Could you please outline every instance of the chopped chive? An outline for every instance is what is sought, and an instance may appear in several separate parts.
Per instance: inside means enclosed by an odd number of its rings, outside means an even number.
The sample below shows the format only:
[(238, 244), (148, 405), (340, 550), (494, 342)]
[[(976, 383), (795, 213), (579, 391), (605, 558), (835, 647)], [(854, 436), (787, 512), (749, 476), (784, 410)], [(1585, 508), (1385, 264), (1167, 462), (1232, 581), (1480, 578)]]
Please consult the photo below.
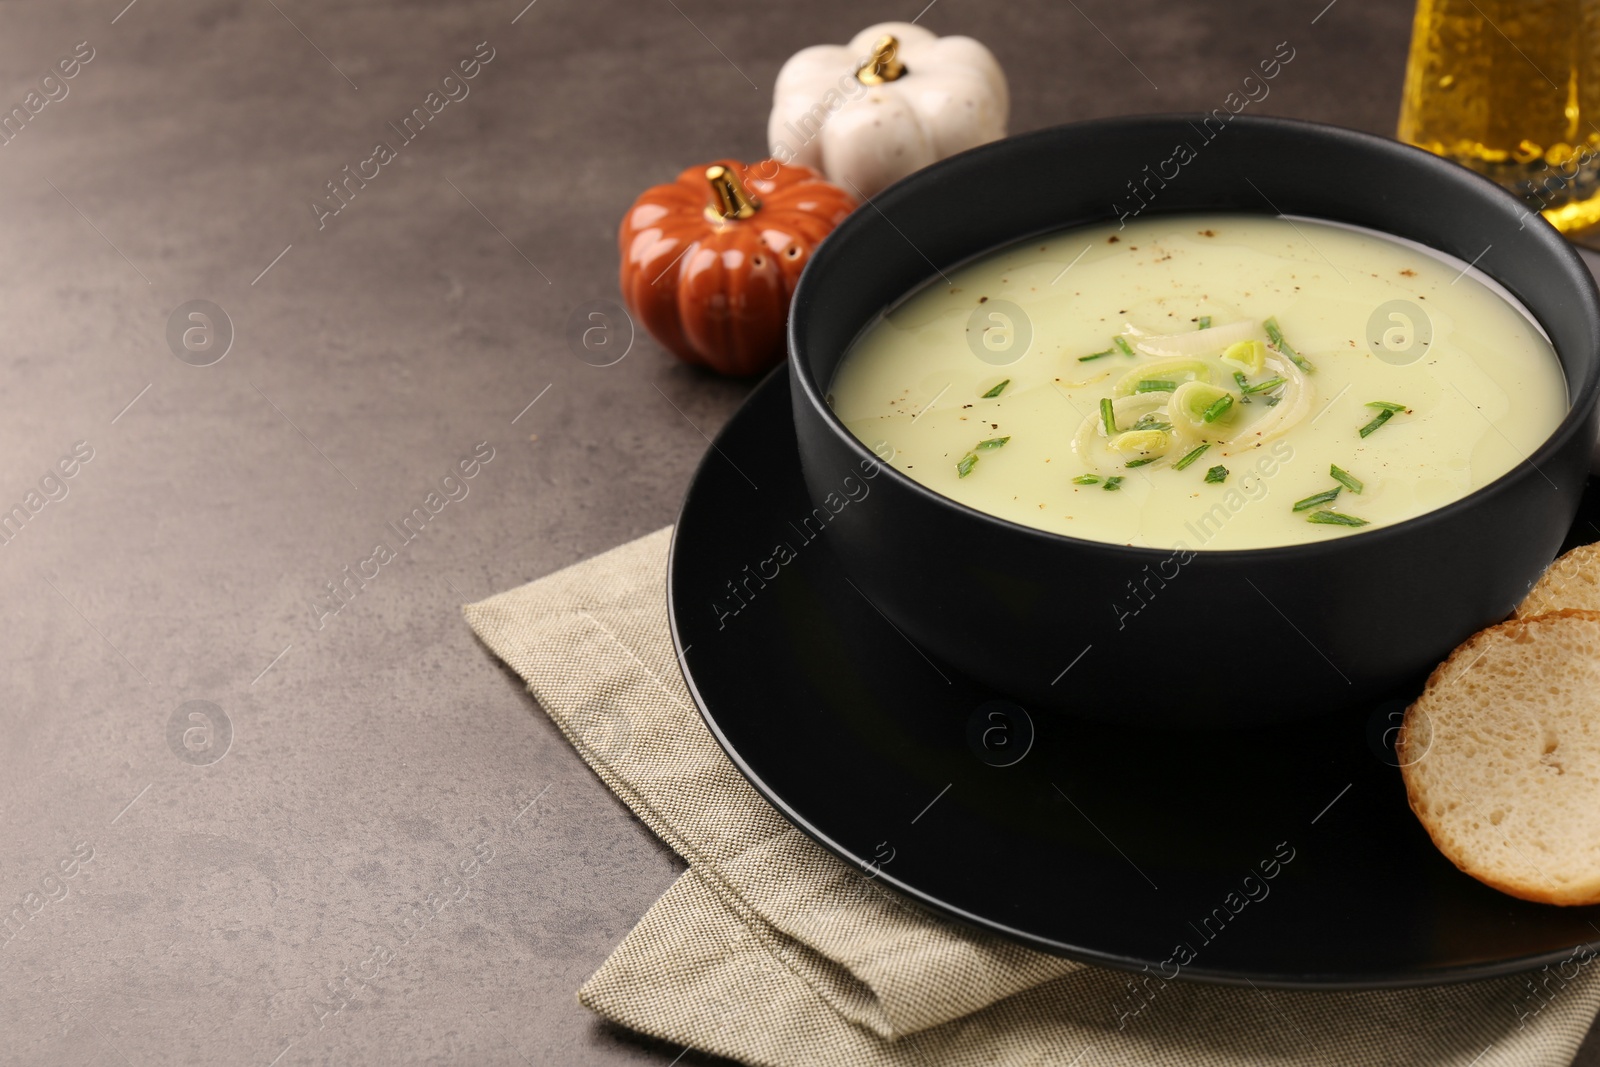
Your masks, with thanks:
[(1078, 361), (1085, 362), (1095, 360), (1114, 355), (1116, 350), (1110, 349), (1082, 357), (1078, 357)]
[(1073, 483), (1079, 485), (1092, 485), (1101, 483), (1101, 478), (1092, 474), (1083, 474), (1072, 479)]
[(1111, 398), (1102, 398), (1099, 403), (1101, 417), (1104, 429), (1109, 436), (1117, 433), (1118, 431), (1115, 419), (1114, 408)]
[(1123, 476), (1112, 476), (1107, 478), (1102, 488), (1103, 490), (1110, 491), (1118, 490), (1123, 480)]
[(1265, 402), (1268, 406), (1276, 406), (1282, 399), (1282, 397), (1278, 395), (1272, 395), (1264, 398)]
[(1364, 487), (1363, 483), (1336, 465), (1330, 465), (1330, 475), (1353, 493), (1358, 494), (1362, 493)]
[(1125, 468), (1136, 468), (1154, 462), (1157, 457), (1148, 457), (1130, 461), (1125, 464)]
[(1233, 377), (1241, 392), (1242, 393), (1248, 393), (1249, 389), (1247, 379), (1242, 371), (1234, 371)]
[(1209, 443), (1202, 443), (1185, 455), (1174, 464), (1172, 469), (1180, 471), (1190, 465), (1204, 453), (1209, 447)]
[(1116, 346), (1123, 354), (1131, 357), (1136, 354), (1125, 338), (1119, 335), (1113, 339)]
[(973, 450), (978, 452), (991, 450), (999, 448), (1003, 446), (1010, 440), (1010, 435), (1007, 436), (987, 439), (978, 443)]
[(1275, 376), (1261, 382), (1241, 387), (1244, 394), (1251, 395), (1267, 391), (1278, 387), (1286, 383), (1286, 379), (1280, 376)]
[(1177, 383), (1171, 380), (1153, 379), (1147, 379), (1137, 383), (1135, 391), (1140, 393), (1151, 392), (1167, 392), (1176, 391)]
[(1232, 394), (1224, 394), (1208, 407), (1201, 417), (1205, 423), (1210, 423), (1219, 418), (1231, 408), (1234, 402)]
[(1391, 413), (1400, 413), (1407, 410), (1406, 405), (1383, 401), (1368, 402), (1365, 406), (1390, 412)]
[(1204, 479), (1206, 483), (1219, 484), (1224, 482), (1228, 476), (1229, 472), (1225, 466), (1217, 465), (1208, 469)]
[(1365, 438), (1375, 431), (1392, 418), (1395, 413), (1391, 410), (1386, 409), (1381, 411), (1367, 424), (1360, 428), (1359, 433), (1360, 437)]
[(1313, 365), (1301, 356), (1285, 339), (1275, 317), (1270, 317), (1264, 322), (1264, 327), (1274, 346), (1281, 352), (1286, 355), (1301, 369), (1308, 372), (1314, 370)]
[(994, 398), (999, 396), (1002, 392), (1010, 383), (1011, 379), (1005, 379), (983, 394), (981, 398)]
[(1202, 330), (1210, 328), (1212, 324), (1212, 317), (1208, 315), (1204, 316), (1201, 316), (1198, 321), (1198, 329)]
[(1307, 521), (1313, 523), (1356, 527), (1368, 525), (1368, 521), (1354, 516), (1326, 510), (1311, 513), (1307, 517)]
[(1135, 431), (1146, 430), (1157, 430), (1168, 431), (1172, 430), (1172, 424), (1161, 421), (1159, 416), (1152, 412), (1144, 415), (1130, 428)]
[(957, 463), (956, 467), (958, 474), (958, 478), (964, 478), (969, 475), (975, 466), (979, 458), (974, 452), (969, 452)]
[(1337, 498), (1341, 491), (1341, 486), (1333, 488), (1313, 495), (1296, 502), (1292, 505), (1292, 511), (1297, 512), (1308, 510), (1331, 502)]

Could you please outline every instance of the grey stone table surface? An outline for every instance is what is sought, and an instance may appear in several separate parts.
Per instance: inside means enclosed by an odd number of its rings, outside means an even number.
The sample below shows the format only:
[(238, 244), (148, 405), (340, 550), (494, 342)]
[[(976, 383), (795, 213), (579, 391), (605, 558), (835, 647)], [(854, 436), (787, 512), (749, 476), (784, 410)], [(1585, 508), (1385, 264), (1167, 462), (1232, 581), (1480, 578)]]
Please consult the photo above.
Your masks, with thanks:
[[(0, 906), (27, 916), (0, 951), (0, 1061), (19, 1064), (670, 1063), (681, 1051), (597, 1023), (572, 994), (682, 867), (595, 778), (459, 618), (459, 605), (550, 572), (671, 522), (698, 457), (749, 388), (679, 367), (646, 338), (618, 365), (597, 369), (573, 357), (562, 334), (574, 306), (616, 294), (615, 224), (637, 191), (709, 157), (760, 157), (772, 85), (782, 59), (805, 44), (844, 40), (870, 21), (916, 17), (925, 0), (740, 4), (726, 0), (465, 0), (449, 4), (369, 0), (12, 0), (0, 6), (0, 105), (24, 107), (0, 146), (0, 510), (25, 509), (0, 546)], [(1297, 55), (1256, 109), (1391, 132), (1412, 12), (1398, 0), (1080, 0), (1070, 3), (935, 0), (921, 22), (988, 42), (1010, 73), (1015, 131), (1114, 113), (1217, 107), (1259, 58), (1287, 40)], [(336, 614), (324, 593), (435, 490), (455, 497)], [(366, 984), (375, 938), (432, 896), (464, 894)], [(213, 310), (212, 366), (175, 359), (167, 334), (175, 308), (200, 299)], [(476, 76), (408, 143), (391, 130), (462, 60), (477, 58)], [(381, 140), (397, 150), (336, 215), (312, 207)], [(482, 457), (471, 481), (442, 482), (475, 449)], [(41, 81), (65, 57), (72, 78)]]

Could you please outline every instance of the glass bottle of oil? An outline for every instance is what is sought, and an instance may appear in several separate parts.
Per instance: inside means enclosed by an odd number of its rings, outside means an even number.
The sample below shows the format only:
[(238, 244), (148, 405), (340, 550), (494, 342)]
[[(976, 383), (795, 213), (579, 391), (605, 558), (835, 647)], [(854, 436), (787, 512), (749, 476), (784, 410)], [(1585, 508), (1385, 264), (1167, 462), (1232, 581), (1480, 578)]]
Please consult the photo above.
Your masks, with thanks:
[(1418, 0), (1397, 137), (1463, 164), (1514, 191), (1561, 230), (1572, 235), (1600, 224), (1600, 0)]

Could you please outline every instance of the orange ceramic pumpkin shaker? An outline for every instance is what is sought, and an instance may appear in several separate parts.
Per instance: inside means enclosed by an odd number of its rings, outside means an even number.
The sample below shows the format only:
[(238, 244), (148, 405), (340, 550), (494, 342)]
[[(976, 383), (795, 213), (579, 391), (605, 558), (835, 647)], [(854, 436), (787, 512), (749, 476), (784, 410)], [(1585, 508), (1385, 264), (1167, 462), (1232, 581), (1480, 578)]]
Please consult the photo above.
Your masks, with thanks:
[(621, 292), (630, 311), (658, 341), (684, 361), (731, 375), (751, 375), (775, 365), (784, 359), (784, 328), (792, 292), (813, 249), (856, 205), (853, 197), (807, 168), (768, 161), (748, 167), (734, 160), (684, 170), (674, 182), (646, 189), (626, 215), (619, 230)]

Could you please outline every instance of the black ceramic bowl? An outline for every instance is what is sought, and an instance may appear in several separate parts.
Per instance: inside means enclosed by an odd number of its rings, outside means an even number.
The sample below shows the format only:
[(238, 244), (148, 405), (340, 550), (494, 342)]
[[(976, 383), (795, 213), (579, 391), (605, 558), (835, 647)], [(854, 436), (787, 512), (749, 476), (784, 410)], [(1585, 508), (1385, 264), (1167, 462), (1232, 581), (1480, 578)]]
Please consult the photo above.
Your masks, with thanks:
[[(873, 456), (831, 412), (824, 398), (837, 364), (859, 331), (883, 309), (931, 277), (984, 251), (1049, 230), (1114, 219), (1113, 203), (1130, 204), (1128, 187), (1188, 143), (1196, 156), (1160, 188), (1143, 214), (1222, 211), (1309, 216), (1350, 223), (1414, 240), (1474, 264), (1517, 296), (1544, 326), (1563, 364), (1572, 409), (1551, 437), (1520, 466), (1464, 499), (1400, 524), (1322, 542), (1256, 550), (1200, 551), (1178, 567), (1171, 551), (1092, 542), (1017, 525), (954, 502), (883, 465), (865, 498), (830, 517), (827, 537), (847, 573), (877, 608), (927, 655), (1025, 704), (1137, 725), (1210, 728), (1278, 721), (1345, 707), (1413, 685), (1464, 637), (1506, 617), (1554, 555), (1574, 515), (1584, 486), (1600, 388), (1600, 305), (1592, 278), (1567, 241), (1517, 199), (1479, 176), (1423, 151), (1363, 133), (1284, 119), (1240, 117), (1203, 132), (1201, 116), (1154, 116), (1093, 121), (1040, 131), (980, 147), (917, 172), (856, 211), (826, 240), (804, 272), (792, 303), (788, 338), (794, 416), (805, 482), (818, 506), (850, 476), (872, 468)], [(1125, 615), (1130, 581), (1152, 593), (1134, 621)]]

